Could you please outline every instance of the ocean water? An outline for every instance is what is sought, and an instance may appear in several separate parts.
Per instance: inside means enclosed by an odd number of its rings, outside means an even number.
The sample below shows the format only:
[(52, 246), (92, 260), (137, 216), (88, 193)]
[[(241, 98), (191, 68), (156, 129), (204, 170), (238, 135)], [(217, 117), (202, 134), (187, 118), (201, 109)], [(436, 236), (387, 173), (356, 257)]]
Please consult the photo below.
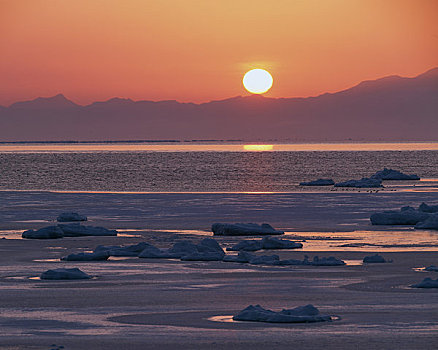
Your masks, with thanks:
[[(417, 187), (438, 185), (438, 143), (410, 144), (320, 144), (292, 145), (265, 145), (261, 147), (250, 147), (240, 144), (132, 144), (36, 144), (0, 144), (0, 190), (96, 191), (123, 192), (286, 192), (328, 190), (323, 188), (311, 189), (298, 186), (299, 182), (323, 178), (332, 178), (336, 181), (355, 179), (371, 175), (385, 166), (409, 173), (417, 173), (424, 181), (417, 182)], [(393, 186), (399, 185), (396, 181)]]

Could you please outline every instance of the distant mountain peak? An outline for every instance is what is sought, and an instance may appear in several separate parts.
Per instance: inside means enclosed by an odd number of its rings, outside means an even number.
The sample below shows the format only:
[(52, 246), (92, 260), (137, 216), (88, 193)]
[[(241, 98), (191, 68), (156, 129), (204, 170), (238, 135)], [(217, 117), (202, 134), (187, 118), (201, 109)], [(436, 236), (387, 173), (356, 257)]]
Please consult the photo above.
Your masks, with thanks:
[(60, 93), (50, 97), (39, 97), (29, 101), (23, 101), (17, 102), (11, 105), (10, 108), (20, 108), (41, 109), (43, 108), (56, 109), (74, 107), (80, 106), (69, 100), (62, 94)]

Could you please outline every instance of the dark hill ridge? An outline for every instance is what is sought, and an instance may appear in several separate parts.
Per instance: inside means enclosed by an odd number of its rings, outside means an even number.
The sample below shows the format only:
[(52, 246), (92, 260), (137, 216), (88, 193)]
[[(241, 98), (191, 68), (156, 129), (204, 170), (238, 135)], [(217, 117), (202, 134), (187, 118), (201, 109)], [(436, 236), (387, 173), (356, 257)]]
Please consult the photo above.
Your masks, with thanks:
[(83, 106), (78, 105), (61, 95), (15, 103), (9, 107), (0, 108), (0, 141), (35, 140), (116, 140), (139, 139), (223, 139), (267, 140), (272, 139), (298, 141), (339, 141), (343, 140), (372, 141), (429, 141), (438, 140), (438, 68), (434, 68), (414, 78), (391, 76), (363, 82), (349, 89), (307, 98), (268, 98), (257, 95), (238, 97), (198, 104), (173, 101), (134, 101), (130, 99), (116, 98)]

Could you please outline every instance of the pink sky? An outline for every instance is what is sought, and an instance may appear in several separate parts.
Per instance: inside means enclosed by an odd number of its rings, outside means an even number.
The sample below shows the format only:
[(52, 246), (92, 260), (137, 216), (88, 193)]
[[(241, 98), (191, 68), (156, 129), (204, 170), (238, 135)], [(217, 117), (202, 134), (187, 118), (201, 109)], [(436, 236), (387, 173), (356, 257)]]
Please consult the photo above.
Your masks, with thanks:
[(438, 65), (438, 0), (368, 0), (294, 1), (278, 0), (271, 2), (256, 0), (195, 1), (85, 0), (66, 1), (46, 0), (2, 0), (0, 4), (0, 105), (8, 105), (16, 101), (62, 93), (77, 103), (84, 104), (116, 96), (152, 100), (175, 99), (179, 101), (200, 102), (247, 94), (241, 83), (242, 75), (251, 68), (266, 68), (274, 77), (274, 87), (265, 95), (271, 97), (308, 96), (347, 88), (361, 81), (391, 75), (414, 76)]

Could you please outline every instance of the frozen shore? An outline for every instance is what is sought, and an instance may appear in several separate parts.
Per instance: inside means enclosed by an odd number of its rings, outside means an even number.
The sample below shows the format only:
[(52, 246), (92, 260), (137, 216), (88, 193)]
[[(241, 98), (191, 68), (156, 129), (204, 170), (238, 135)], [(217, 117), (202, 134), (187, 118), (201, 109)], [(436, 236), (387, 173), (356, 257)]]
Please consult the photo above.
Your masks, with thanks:
[[(387, 237), (394, 228), (372, 226), (369, 220), (370, 214), (376, 211), (397, 209), (405, 205), (417, 206), (422, 202), (438, 204), (438, 193), (397, 192), (385, 193), (206, 194), (89, 194), (34, 192), (0, 192), (0, 232), (41, 228), (63, 211), (77, 211), (87, 215), (90, 224), (115, 229), (125, 228), (121, 236), (91, 237), (71, 237), (52, 240), (24, 240), (5, 233), (6, 239), (0, 240), (0, 349), (50, 349), (52, 344), (70, 349), (92, 348), (161, 349), (289, 349), (292, 343), (298, 348), (357, 349), (435, 349), (438, 324), (438, 290), (408, 287), (428, 277), (437, 279), (437, 272), (424, 272), (424, 267), (437, 264), (437, 247), (429, 247), (430, 252), (414, 246), (403, 252), (397, 247), (387, 248), (384, 254), (391, 264), (362, 264), (362, 258), (373, 253), (382, 253), (382, 246), (374, 246), (380, 237)], [(189, 262), (111, 256), (108, 261), (59, 261), (61, 257), (74, 253), (91, 251), (98, 245), (136, 244), (145, 241), (162, 248), (170, 247), (177, 239), (190, 239), (197, 243), (211, 233), (208, 228), (216, 221), (233, 222), (268, 222), (276, 228), (291, 232), (307, 237), (321, 233), (322, 241), (305, 240), (303, 249), (274, 251), (283, 259), (304, 259), (305, 255), (333, 256), (348, 263), (344, 266), (261, 266), (220, 262)], [(329, 323), (280, 325), (260, 323), (232, 322), (231, 317), (251, 303), (275, 310), (309, 304), (315, 305), (323, 314), (338, 315), (342, 318)], [(59, 268), (78, 268), (94, 278), (80, 281), (50, 281), (37, 278), (45, 271)], [(354, 240), (348, 241), (352, 231), (368, 232), (368, 246)], [(216, 237), (223, 248), (236, 243), (241, 237)], [(341, 241), (332, 241), (333, 236), (341, 236), (350, 246), (340, 247)], [(415, 235), (413, 228), (409, 228), (397, 235)], [(429, 231), (430, 242), (438, 239), (438, 232)]]

